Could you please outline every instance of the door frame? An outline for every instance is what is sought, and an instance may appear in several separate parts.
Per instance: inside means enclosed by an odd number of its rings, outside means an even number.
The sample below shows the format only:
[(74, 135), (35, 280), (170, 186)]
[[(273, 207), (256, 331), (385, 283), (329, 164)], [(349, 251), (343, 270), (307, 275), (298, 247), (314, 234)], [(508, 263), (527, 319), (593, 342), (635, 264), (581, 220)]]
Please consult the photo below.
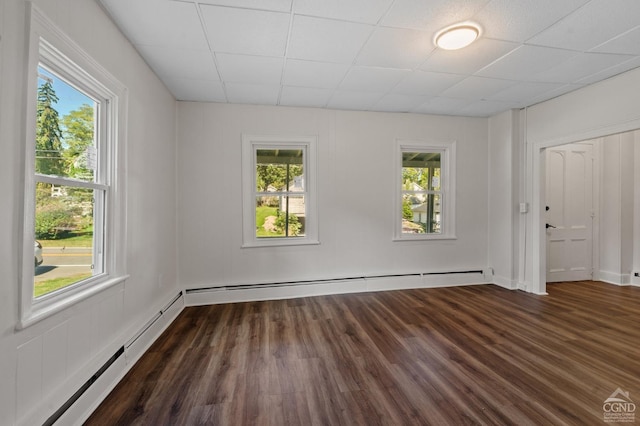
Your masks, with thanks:
[[(549, 140), (534, 142), (529, 142), (525, 134), (526, 156), (525, 167), (526, 197), (530, 205), (529, 213), (525, 221), (526, 235), (530, 237), (523, 247), (526, 253), (531, 253), (525, 255), (525, 276), (529, 279), (525, 283), (525, 289), (533, 294), (546, 295), (546, 254), (545, 203), (546, 169), (545, 154), (547, 148), (589, 140), (593, 140), (620, 133), (634, 131), (640, 129), (639, 121), (632, 121)], [(594, 279), (598, 276), (596, 270), (596, 263), (594, 263)], [(594, 239), (595, 237), (596, 227), (594, 223)], [(599, 178), (593, 182), (599, 184)], [(607, 149), (602, 142), (602, 149)], [(594, 257), (595, 255), (595, 241), (594, 243)], [(599, 234), (599, 224), (597, 228)], [(600, 202), (598, 198), (598, 207)]]

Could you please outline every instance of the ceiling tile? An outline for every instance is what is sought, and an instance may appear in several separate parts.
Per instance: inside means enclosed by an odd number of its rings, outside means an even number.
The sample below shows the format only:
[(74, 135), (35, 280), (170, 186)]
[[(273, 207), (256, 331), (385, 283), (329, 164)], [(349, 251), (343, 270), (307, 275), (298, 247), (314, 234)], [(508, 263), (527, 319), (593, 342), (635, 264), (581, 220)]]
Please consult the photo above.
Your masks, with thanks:
[(399, 83), (402, 79), (410, 74), (411, 71), (384, 68), (380, 68), (353, 66), (350, 70), (345, 78), (339, 87), (342, 90), (353, 90), (372, 91), (377, 92), (381, 91), (385, 92), (391, 89)]
[(514, 85), (514, 81), (487, 78), (472, 76), (465, 79), (453, 86), (447, 89), (441, 93), (442, 96), (451, 98), (472, 99), (483, 99), (505, 89), (510, 86)]
[(103, 0), (102, 2), (131, 42), (136, 44), (177, 48), (185, 48), (193, 50), (209, 50), (196, 8), (195, 4), (168, 1), (146, 0), (131, 1), (127, 0)]
[(568, 84), (560, 87), (556, 89), (543, 93), (536, 97), (530, 100), (530, 105), (531, 105), (551, 99), (584, 87), (584, 85), (576, 84)]
[(286, 12), (290, 12), (291, 8), (292, 0), (198, 0), (197, 3), (204, 4), (226, 6), (242, 8)]
[(307, 88), (305, 87), (295, 87), (285, 86), (282, 90), (279, 104), (289, 106), (323, 107), (327, 104), (333, 93), (332, 89)]
[(591, 84), (614, 76), (627, 71), (640, 67), (640, 57), (635, 57), (630, 60), (617, 65), (606, 69), (581, 79), (575, 82), (582, 85)]
[(321, 0), (296, 0), (295, 5), (295, 13), (298, 14), (337, 19), (341, 20), (372, 24), (376, 24), (388, 9), (393, 0)]
[(524, 42), (539, 32), (546, 29), (566, 15), (589, 1), (587, 0), (517, 0), (493, 0), (473, 18), (483, 27), (483, 37), (520, 42)]
[(428, 98), (424, 96), (420, 96), (397, 94), (392, 93), (386, 95), (377, 102), (371, 107), (371, 110), (378, 111), (403, 112), (408, 112), (414, 108), (426, 102)]
[(634, 0), (592, 0), (574, 13), (561, 20), (546, 30), (531, 38), (528, 43), (545, 46), (555, 47), (580, 51), (587, 51), (608, 41), (638, 25), (640, 14), (640, 1)]
[(413, 95), (427, 95), (431, 96), (440, 94), (441, 92), (463, 80), (466, 77), (462, 75), (449, 74), (420, 71), (415, 71), (399, 83), (393, 90), (394, 93)]
[(351, 64), (373, 30), (374, 26), (317, 18), (295, 15), (288, 50), (288, 58)]
[(225, 85), (228, 101), (234, 103), (247, 104), (276, 105), (277, 103), (280, 90), (280, 87), (276, 85), (262, 85), (239, 83), (226, 83)]
[(334, 93), (327, 106), (334, 109), (366, 110), (367, 110), (385, 94), (381, 92), (343, 91), (345, 90), (339, 90)]
[(544, 93), (559, 89), (561, 87), (565, 85), (561, 83), (545, 83), (525, 82), (516, 84), (487, 97), (487, 100), (505, 101), (519, 104), (522, 107), (529, 105), (529, 101), (532, 99), (537, 98)]
[(205, 5), (200, 5), (201, 11), (206, 26), (208, 38), (212, 49), (217, 52), (270, 56), (284, 56), (289, 26), (289, 14), (283, 13), (231, 8)]
[(435, 114), (454, 115), (458, 111), (469, 104), (469, 101), (464, 99), (459, 99), (440, 97), (433, 97), (423, 104), (413, 109), (412, 112), (430, 114)]
[(219, 81), (165, 77), (163, 81), (174, 96), (180, 101), (216, 102), (227, 102), (222, 83)]
[(640, 55), (640, 26), (637, 27), (610, 40), (593, 49), (592, 51), (605, 53), (626, 54)]
[(517, 107), (517, 106), (508, 102), (496, 101), (480, 100), (470, 104), (463, 108), (458, 111), (459, 114), (467, 116), (482, 117), (488, 117), (497, 113), (511, 109)]
[(156, 73), (161, 77), (174, 77), (192, 79), (219, 80), (218, 73), (212, 56), (209, 51), (198, 51), (183, 49), (169, 48), (154, 46), (147, 46), (137, 45), (136, 47), (145, 60)]
[(570, 51), (536, 46), (523, 45), (509, 53), (485, 68), (477, 72), (476, 75), (487, 77), (519, 80), (524, 81), (530, 80), (539, 73), (564, 61), (578, 53)]
[(571, 83), (619, 64), (627, 61), (634, 56), (609, 54), (589, 53), (583, 53), (572, 57), (556, 66), (548, 69), (536, 75), (533, 79), (541, 81), (564, 83)]
[(339, 64), (297, 60), (290, 59), (286, 61), (284, 77), (284, 85), (317, 88), (336, 88), (345, 76), (350, 65), (345, 64)]
[(228, 54), (218, 53), (216, 57), (221, 77), (226, 82), (239, 82), (266, 85), (279, 85), (281, 81), (284, 59), (280, 58)]
[(382, 21), (383, 26), (403, 28), (409, 28), (431, 32), (432, 34), (445, 27), (463, 21), (471, 19), (489, 0), (458, 0), (454, 1), (444, 0), (396, 0), (388, 13)]
[(355, 63), (361, 65), (397, 68), (414, 69), (423, 62), (434, 48), (431, 39), (431, 34), (426, 32), (408, 29), (388, 28), (377, 28), (360, 53)]
[(504, 41), (482, 38), (465, 49), (457, 50), (452, 50), (436, 49), (433, 53), (420, 68), (424, 70), (438, 72), (464, 74), (472, 74), (513, 50), (519, 46), (519, 44)]

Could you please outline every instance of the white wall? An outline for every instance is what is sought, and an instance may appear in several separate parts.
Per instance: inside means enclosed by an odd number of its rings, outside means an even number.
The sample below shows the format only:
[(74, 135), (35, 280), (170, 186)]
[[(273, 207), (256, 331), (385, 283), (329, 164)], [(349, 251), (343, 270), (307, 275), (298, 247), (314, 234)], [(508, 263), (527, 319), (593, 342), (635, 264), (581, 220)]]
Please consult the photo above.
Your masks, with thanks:
[(4, 201), (0, 205), (0, 315), (0, 412), (2, 424), (40, 424), (77, 390), (128, 339), (178, 291), (175, 260), (176, 230), (175, 101), (169, 93), (94, 1), (80, 0), (38, 0), (33, 2), (70, 37), (129, 89), (127, 165), (128, 195), (127, 205), (128, 243), (127, 255), (129, 280), (22, 331), (15, 331), (17, 320), (20, 238), (23, 198), (24, 130), (22, 126), (25, 104), (23, 91), (25, 68), (26, 2), (19, 0), (1, 0), (0, 5), (0, 171)]
[(558, 142), (554, 144), (574, 142), (622, 132), (634, 130), (640, 128), (640, 111), (637, 106), (637, 101), (640, 97), (640, 67), (611, 78), (528, 108), (526, 131), (527, 143)]
[(526, 160), (519, 165), (526, 179), (525, 197), (532, 207), (526, 218), (527, 241), (521, 243), (519, 249), (526, 257), (526, 273), (524, 286), (531, 291), (541, 293), (545, 291), (544, 233), (542, 224), (541, 179), (543, 172), (540, 156), (540, 150), (546, 147), (590, 139), (631, 131), (640, 128), (640, 111), (637, 107), (637, 101), (640, 97), (640, 67), (617, 76), (531, 107), (527, 109), (524, 145), (526, 152)]
[[(179, 102), (178, 107), (178, 218), (179, 281), (187, 288), (192, 288), (238, 284), (349, 277), (367, 275), (481, 269), (487, 266), (487, 120), (483, 119), (277, 107), (190, 103)], [(242, 133), (262, 135), (318, 135), (318, 196), (320, 245), (270, 248), (242, 248), (241, 173), (241, 137)], [(410, 242), (393, 242), (394, 172), (396, 138), (430, 141), (457, 141), (457, 240)]]
[(620, 272), (622, 276), (622, 283), (626, 284), (630, 283), (630, 279), (633, 274), (634, 244), (633, 238), (634, 234), (634, 216), (640, 215), (640, 211), (634, 211), (634, 169), (636, 165), (634, 159), (635, 142), (634, 133), (630, 132), (621, 135), (621, 155), (620, 159), (621, 179), (621, 226), (622, 230)]
[(634, 198), (633, 184), (634, 168), (634, 135), (630, 132), (604, 137), (600, 145), (602, 163), (601, 167), (600, 224), (600, 268), (599, 275), (601, 280), (617, 284), (629, 284), (633, 262), (633, 220)]
[(640, 131), (634, 131), (634, 138), (634, 204), (633, 225), (634, 229), (633, 236), (633, 261), (631, 284), (640, 286), (640, 276), (636, 277), (636, 273), (640, 275)]
[(489, 192), (488, 241), (488, 263), (493, 269), (495, 283), (507, 288), (516, 288), (518, 273), (518, 254), (516, 249), (518, 244), (519, 188), (518, 162), (519, 158), (519, 111), (511, 110), (489, 118), (489, 140), (488, 167), (489, 179), (488, 184)]

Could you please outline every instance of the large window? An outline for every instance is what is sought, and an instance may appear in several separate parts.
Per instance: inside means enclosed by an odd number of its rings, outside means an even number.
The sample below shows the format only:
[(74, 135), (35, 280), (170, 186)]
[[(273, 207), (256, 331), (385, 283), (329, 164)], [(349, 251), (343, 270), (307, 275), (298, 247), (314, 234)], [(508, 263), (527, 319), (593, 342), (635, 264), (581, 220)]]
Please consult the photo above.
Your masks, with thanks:
[(454, 207), (454, 181), (455, 175), (453, 169), (455, 150), (455, 144), (424, 144), (400, 141), (398, 145), (399, 150), (397, 181), (398, 194), (396, 208), (396, 218), (395, 233), (397, 239), (422, 239), (455, 238)]
[(244, 246), (284, 245), (317, 243), (317, 218), (315, 212), (315, 138), (280, 138), (253, 136), (243, 136), (244, 240)]
[(35, 218), (34, 229), (36, 245), (40, 245), (42, 258), (36, 260), (33, 296), (38, 299), (104, 272), (103, 243), (104, 204), (108, 185), (105, 179), (102, 144), (105, 140), (97, 132), (102, 108), (101, 101), (76, 88), (56, 71), (55, 63), (44, 53), (38, 69), (36, 137), (30, 149), (34, 149), (35, 207)]
[(39, 319), (124, 278), (124, 249), (124, 177), (119, 166), (123, 161), (123, 134), (119, 128), (124, 89), (33, 7), (31, 21), (26, 120), (26, 170), (21, 307), (21, 325), (25, 326)]

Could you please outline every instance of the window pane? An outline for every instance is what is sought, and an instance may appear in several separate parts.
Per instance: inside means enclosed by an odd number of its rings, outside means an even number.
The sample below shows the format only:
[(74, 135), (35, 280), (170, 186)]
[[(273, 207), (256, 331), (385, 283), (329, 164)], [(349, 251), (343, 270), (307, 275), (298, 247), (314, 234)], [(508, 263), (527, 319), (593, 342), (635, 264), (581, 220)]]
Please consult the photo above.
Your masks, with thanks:
[(408, 152), (402, 152), (402, 234), (436, 234), (441, 232), (441, 166), (442, 154), (438, 152)]
[(96, 164), (95, 123), (96, 110), (97, 106), (96, 102), (41, 66), (38, 69), (37, 116), (35, 150), (35, 172), (46, 175), (69, 177), (86, 181), (93, 181)]
[(441, 196), (438, 194), (428, 194), (424, 193), (418, 194), (403, 194), (402, 215), (402, 234), (441, 233)]
[(36, 184), (36, 192), (35, 233), (37, 241), (35, 248), (36, 252), (36, 264), (39, 263), (38, 254), (38, 242), (41, 246), (41, 264), (36, 266), (34, 277), (34, 297), (38, 297), (68, 286), (87, 278), (93, 276), (94, 218), (94, 190), (69, 186), (57, 186), (40, 182)]
[(278, 192), (295, 191), (300, 192), (304, 191), (303, 155), (304, 151), (301, 149), (256, 149), (256, 192)]
[(279, 237), (299, 237), (305, 235), (305, 229), (306, 209), (304, 196), (291, 196), (282, 195), (278, 196), (260, 196), (256, 197), (256, 237), (260, 238)]
[(403, 191), (439, 191), (441, 186), (440, 178), (441, 174), (441, 153), (417, 152), (402, 152), (402, 169)]

